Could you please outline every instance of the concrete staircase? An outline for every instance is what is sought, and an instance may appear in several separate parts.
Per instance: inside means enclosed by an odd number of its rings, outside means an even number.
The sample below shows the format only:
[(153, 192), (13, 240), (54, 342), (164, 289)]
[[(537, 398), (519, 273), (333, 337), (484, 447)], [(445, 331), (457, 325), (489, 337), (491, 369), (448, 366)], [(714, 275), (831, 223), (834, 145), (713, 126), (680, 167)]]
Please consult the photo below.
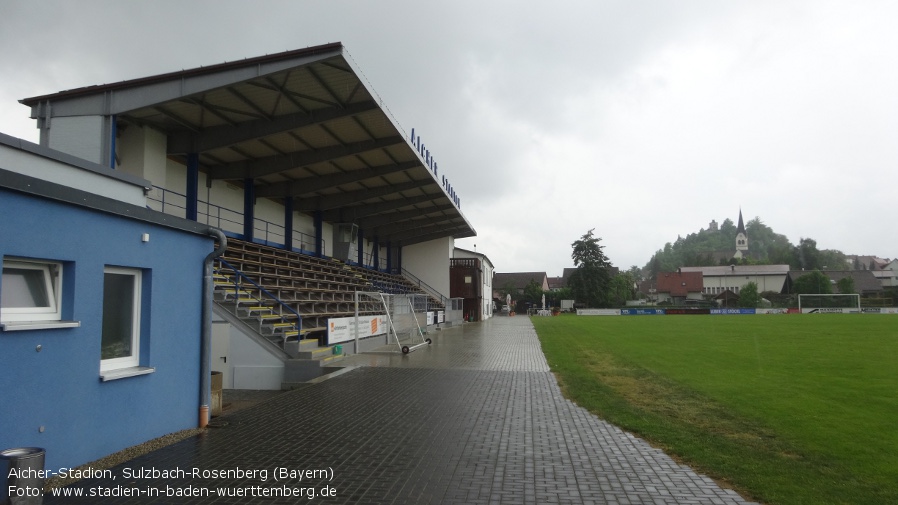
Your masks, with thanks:
[(318, 339), (304, 339), (297, 341), (288, 341), (286, 351), (292, 357), (285, 362), (283, 389), (287, 390), (296, 388), (301, 384), (320, 376), (340, 369), (340, 364), (345, 358), (345, 354), (335, 354), (335, 346), (319, 346)]

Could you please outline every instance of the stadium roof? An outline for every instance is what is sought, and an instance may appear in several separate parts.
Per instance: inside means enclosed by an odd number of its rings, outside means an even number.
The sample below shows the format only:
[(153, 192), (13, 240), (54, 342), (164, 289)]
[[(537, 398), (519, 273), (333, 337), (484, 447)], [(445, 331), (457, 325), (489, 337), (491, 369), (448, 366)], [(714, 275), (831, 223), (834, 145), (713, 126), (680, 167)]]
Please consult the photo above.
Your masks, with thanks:
[(419, 152), (357, 70), (340, 42), (116, 83), (81, 88), (21, 100), (39, 121), (68, 116), (114, 116), (119, 129), (131, 124), (155, 128), (167, 134), (169, 157), (185, 163), (189, 154), (198, 154), (200, 169), (212, 180), (225, 180), (236, 185), (253, 184), (255, 196), (279, 200), (294, 199), (294, 210), (310, 213), (320, 211), (324, 221), (356, 223), (367, 237), (407, 245), (449, 236), (460, 238), (477, 234), (460, 209), (460, 203), (426, 152)]

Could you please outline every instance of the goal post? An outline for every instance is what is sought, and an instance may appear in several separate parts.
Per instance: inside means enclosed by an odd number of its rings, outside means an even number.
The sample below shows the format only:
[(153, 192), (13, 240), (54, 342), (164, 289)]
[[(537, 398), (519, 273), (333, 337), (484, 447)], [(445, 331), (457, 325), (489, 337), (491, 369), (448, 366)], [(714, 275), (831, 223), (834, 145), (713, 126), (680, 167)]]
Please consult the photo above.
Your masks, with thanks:
[(798, 308), (801, 313), (857, 313), (861, 311), (861, 303), (859, 294), (798, 294)]
[[(427, 305), (425, 295), (407, 294), (390, 294), (379, 292), (370, 292), (356, 291), (354, 296), (355, 308), (355, 328), (365, 328), (365, 323), (361, 320), (366, 316), (372, 316), (381, 317), (383, 321), (383, 329), (387, 335), (387, 343), (395, 342), (400, 352), (406, 354), (420, 347), (431, 343), (430, 339), (424, 337), (425, 332), (422, 325), (426, 328)], [(362, 331), (357, 331), (355, 335), (356, 341), (356, 353), (359, 348), (359, 335)]]

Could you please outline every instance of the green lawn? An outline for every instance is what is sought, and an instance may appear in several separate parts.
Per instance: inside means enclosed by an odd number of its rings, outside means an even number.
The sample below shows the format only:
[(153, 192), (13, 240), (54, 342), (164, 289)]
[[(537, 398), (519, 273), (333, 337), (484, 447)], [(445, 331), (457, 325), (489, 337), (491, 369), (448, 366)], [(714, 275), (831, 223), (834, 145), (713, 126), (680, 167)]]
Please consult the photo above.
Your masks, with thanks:
[(750, 498), (772, 504), (868, 503), (873, 504), (898, 503), (898, 316), (890, 315), (824, 315), (716, 316), (567, 316), (533, 319), (549, 364), (570, 399), (614, 424), (643, 437), (702, 472), (727, 483)]

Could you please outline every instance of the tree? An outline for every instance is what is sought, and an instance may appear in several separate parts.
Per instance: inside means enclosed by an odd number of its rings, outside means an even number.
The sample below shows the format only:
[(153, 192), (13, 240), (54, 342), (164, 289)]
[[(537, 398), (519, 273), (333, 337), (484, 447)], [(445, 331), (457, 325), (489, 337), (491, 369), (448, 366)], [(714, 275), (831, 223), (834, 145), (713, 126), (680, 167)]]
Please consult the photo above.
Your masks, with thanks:
[(649, 271), (649, 279), (653, 280), (657, 280), (657, 275), (661, 270), (660, 259), (659, 261), (658, 255), (662, 253), (659, 250), (652, 258), (648, 267)]
[(524, 299), (530, 302), (535, 303), (540, 302), (543, 294), (542, 286), (533, 279), (532, 278), (524, 288)]
[(818, 269), (814, 271), (804, 274), (798, 277), (793, 283), (792, 292), (795, 294), (832, 294), (832, 288), (830, 279)]
[(570, 300), (575, 299), (571, 289), (569, 287), (565, 287), (554, 291), (546, 291), (546, 300), (547, 306), (559, 307), (561, 303), (561, 300)]
[(838, 289), (841, 294), (856, 294), (855, 284), (853, 277), (849, 276), (845, 276), (837, 282)]
[(643, 279), (644, 281), (642, 269), (636, 265), (632, 265), (627, 272), (631, 275), (634, 282), (641, 282)]
[(799, 244), (796, 248), (796, 255), (798, 258), (800, 268), (807, 270), (817, 270), (821, 268), (820, 258), (820, 252), (818, 251), (816, 241), (810, 238), (801, 238)]
[(512, 282), (508, 282), (498, 290), (504, 301), (508, 295), (511, 295), (511, 298), (514, 299), (517, 297), (518, 293)]
[(611, 265), (603, 251), (603, 246), (599, 245), (601, 238), (593, 236), (594, 228), (590, 230), (578, 240), (572, 243), (572, 257), (576, 270), (568, 281), (576, 299), (590, 307), (603, 307), (608, 305), (608, 291), (610, 280), (609, 270)]
[(573, 250), (572, 257), (575, 267), (588, 266), (599, 268), (605, 268), (610, 267), (610, 263), (602, 250), (604, 246), (599, 245), (601, 238), (593, 236), (594, 229), (590, 229), (581, 239), (572, 243)]
[(626, 301), (631, 300), (635, 298), (635, 287), (634, 289), (635, 280), (631, 272), (623, 272), (612, 278), (609, 284), (609, 294), (608, 299), (611, 305), (617, 307), (626, 305)]
[(748, 282), (740, 289), (739, 296), (739, 306), (747, 308), (757, 308), (760, 304), (761, 298), (758, 291), (758, 285), (754, 282)]
[(822, 267), (834, 270), (843, 270), (847, 268), (849, 264), (847, 256), (839, 250), (829, 249), (819, 251), (818, 261), (819, 261)]

